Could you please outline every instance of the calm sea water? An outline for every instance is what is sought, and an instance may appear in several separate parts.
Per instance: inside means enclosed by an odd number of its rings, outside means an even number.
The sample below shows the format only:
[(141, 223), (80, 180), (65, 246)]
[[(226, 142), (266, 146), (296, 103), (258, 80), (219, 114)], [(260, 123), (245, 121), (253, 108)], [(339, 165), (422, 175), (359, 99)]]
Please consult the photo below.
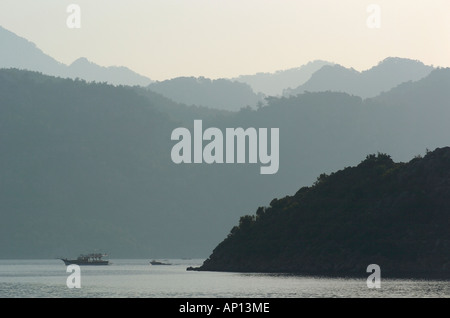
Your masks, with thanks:
[(59, 260), (0, 260), (0, 298), (19, 297), (23, 298), (34, 297), (42, 297), (83, 298), (87, 297), (104, 298), (110, 297), (121, 298), (153, 297), (158, 298), (186, 297), (190, 298), (199, 297), (253, 298), (257, 297), (272, 298), (338, 297), (450, 297), (450, 281), (405, 280), (381, 279), (381, 289), (368, 289), (365, 279), (336, 279), (289, 275), (210, 272), (198, 272), (186, 271), (187, 266), (199, 266), (203, 260), (166, 260), (173, 264), (169, 266), (149, 266), (149, 260), (112, 260), (110, 266), (81, 266), (81, 289), (69, 289), (65, 283), (69, 275), (63, 262)]

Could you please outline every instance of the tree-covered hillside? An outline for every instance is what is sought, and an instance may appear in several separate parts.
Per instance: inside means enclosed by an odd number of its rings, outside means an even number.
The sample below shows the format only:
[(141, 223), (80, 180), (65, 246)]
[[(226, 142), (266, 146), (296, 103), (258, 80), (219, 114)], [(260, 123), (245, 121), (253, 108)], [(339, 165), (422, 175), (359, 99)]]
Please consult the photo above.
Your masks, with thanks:
[(233, 227), (228, 237), (215, 248), (211, 255), (199, 269), (213, 271), (291, 272), (320, 275), (366, 275), (366, 267), (370, 264), (379, 264), (384, 276), (437, 277), (450, 277), (450, 148), (442, 148), (429, 153), (423, 158), (418, 157), (407, 163), (396, 163), (386, 154), (370, 155), (356, 167), (345, 168), (330, 175), (322, 174), (312, 186), (301, 188), (295, 195), (273, 200), (268, 207), (259, 207), (254, 215), (247, 215), (240, 218), (239, 225)]

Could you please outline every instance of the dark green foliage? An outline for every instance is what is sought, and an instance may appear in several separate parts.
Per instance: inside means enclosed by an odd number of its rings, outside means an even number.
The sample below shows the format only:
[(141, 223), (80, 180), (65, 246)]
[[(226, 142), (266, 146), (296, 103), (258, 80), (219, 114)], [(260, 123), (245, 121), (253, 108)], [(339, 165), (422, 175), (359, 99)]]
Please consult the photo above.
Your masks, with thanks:
[(365, 268), (372, 263), (380, 265), (384, 275), (395, 276), (428, 277), (432, 276), (449, 277), (450, 270), (450, 148), (442, 148), (429, 153), (422, 159), (414, 159), (407, 163), (394, 163), (388, 154), (370, 155), (356, 167), (346, 168), (327, 176), (323, 173), (312, 187), (303, 187), (293, 196), (273, 200), (267, 208), (259, 207), (255, 216), (244, 216), (226, 239), (219, 244), (200, 269), (207, 270), (283, 272), (326, 275), (365, 275)]

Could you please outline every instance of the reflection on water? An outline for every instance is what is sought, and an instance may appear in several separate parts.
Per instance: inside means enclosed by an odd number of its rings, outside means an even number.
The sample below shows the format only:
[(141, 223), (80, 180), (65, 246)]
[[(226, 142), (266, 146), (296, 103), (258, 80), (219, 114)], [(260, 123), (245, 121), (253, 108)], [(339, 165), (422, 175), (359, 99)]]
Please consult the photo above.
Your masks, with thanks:
[(225, 297), (260, 298), (351, 297), (450, 297), (450, 285), (448, 281), (437, 281), (397, 279), (382, 279), (380, 289), (368, 289), (365, 279), (322, 278), (293, 275), (211, 272), (185, 271), (188, 266), (199, 266), (203, 260), (168, 260), (174, 265), (166, 266), (151, 266), (148, 260), (111, 260), (112, 264), (108, 266), (89, 266), (81, 267), (81, 289), (69, 289), (66, 285), (66, 279), (70, 273), (66, 273), (66, 266), (60, 260), (0, 260), (0, 297), (94, 297), (98, 298), (109, 297), (162, 297), (166, 298), (177, 297)]

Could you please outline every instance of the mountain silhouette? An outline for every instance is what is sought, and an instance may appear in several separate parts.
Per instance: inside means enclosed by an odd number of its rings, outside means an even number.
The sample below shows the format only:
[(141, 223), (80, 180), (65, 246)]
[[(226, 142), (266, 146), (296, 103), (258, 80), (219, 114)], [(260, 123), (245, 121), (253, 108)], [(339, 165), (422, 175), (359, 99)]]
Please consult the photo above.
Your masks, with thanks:
[(135, 85), (146, 86), (153, 82), (148, 78), (138, 74), (125, 67), (120, 67), (114, 66), (106, 67), (100, 66), (88, 61), (86, 58), (80, 58), (74, 62), (69, 66), (59, 62), (46, 54), (33, 43), (11, 32), (0, 26), (0, 44), (2, 48), (0, 52), (0, 68), (14, 68), (41, 72), (44, 74), (66, 78), (80, 78), (88, 81), (105, 82), (115, 85)]
[(33, 43), (11, 32), (0, 26), (0, 42), (3, 48), (0, 54), (0, 68), (15, 68), (36, 71), (49, 75), (66, 78), (79, 78), (89, 81), (104, 82), (115, 85), (144, 86), (173, 100), (178, 103), (201, 106), (230, 111), (235, 111), (247, 106), (254, 107), (261, 104), (265, 96), (275, 96), (279, 95), (288, 96), (306, 92), (333, 91), (350, 93), (365, 98), (375, 96), (407, 81), (415, 81), (426, 76), (434, 68), (426, 65), (419, 61), (401, 58), (387, 58), (369, 70), (361, 72), (328, 62), (319, 60), (310, 62), (300, 67), (271, 73), (259, 73), (252, 75), (244, 75), (231, 79), (221, 79), (213, 80), (202, 77), (182, 77), (156, 82), (123, 66), (99, 66), (86, 58), (81, 57), (69, 65), (61, 63), (46, 54)]
[(79, 58), (71, 64), (68, 67), (66, 71), (67, 77), (72, 78), (80, 78), (88, 81), (105, 82), (115, 85), (146, 86), (153, 82), (153, 81), (146, 77), (138, 74), (123, 66), (115, 66), (103, 67), (89, 61), (85, 58)]
[(63, 74), (66, 67), (64, 64), (57, 61), (53, 58), (47, 55), (33, 43), (11, 32), (0, 26), (0, 43), (2, 48), (0, 51), (0, 68), (16, 68), (36, 71), (56, 76), (60, 76)]
[(328, 91), (344, 92), (362, 97), (363, 98), (374, 97), (383, 92), (387, 91), (396, 86), (404, 82), (411, 81), (416, 81), (426, 76), (433, 70), (433, 66), (428, 66), (419, 61), (401, 58), (389, 57), (370, 69), (362, 72), (357, 71), (352, 68), (346, 68), (340, 65), (326, 65), (312, 75), (308, 81), (296, 88), (292, 89), (286, 89), (283, 93), (284, 96), (295, 95), (307, 91), (311, 92)]
[(233, 79), (240, 82), (246, 83), (252, 87), (254, 91), (269, 96), (275, 96), (282, 95), (284, 89), (295, 88), (307, 81), (311, 76), (314, 73), (322, 67), (326, 65), (333, 65), (333, 63), (317, 60), (308, 63), (299, 67), (290, 69), (277, 71), (273, 73), (259, 73), (252, 75), (242, 75)]
[(208, 78), (202, 77), (197, 78), (193, 77), (180, 77), (169, 80), (159, 81), (151, 84), (147, 87), (152, 91), (156, 92), (169, 98), (176, 102), (188, 105), (194, 105), (232, 111), (236, 111), (243, 107), (249, 106), (254, 107), (263, 100), (263, 96), (254, 93), (252, 89), (249, 85), (239, 82), (226, 79), (220, 79), (212, 80)]

